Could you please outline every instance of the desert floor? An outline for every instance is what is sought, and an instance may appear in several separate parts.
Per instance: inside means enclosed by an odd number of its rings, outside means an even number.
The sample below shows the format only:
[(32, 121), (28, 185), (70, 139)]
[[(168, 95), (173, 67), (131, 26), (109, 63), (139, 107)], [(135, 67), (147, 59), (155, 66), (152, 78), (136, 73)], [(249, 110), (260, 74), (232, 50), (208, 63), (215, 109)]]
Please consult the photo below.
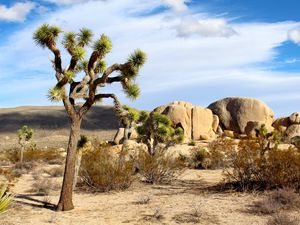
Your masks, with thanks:
[[(52, 178), (46, 174), (41, 174), (44, 181), (51, 179), (51, 192), (46, 196), (41, 196), (34, 192), (32, 190), (37, 183), (33, 176), (34, 171), (21, 177), (12, 189), (18, 195), (12, 209), (1, 216), (1, 225), (39, 225), (48, 224), (71, 225), (107, 225), (130, 224), (142, 225), (143, 224), (216, 224), (239, 225), (254, 225), (265, 224), (270, 216), (258, 215), (251, 214), (248, 210), (252, 203), (261, 198), (265, 194), (261, 193), (239, 193), (230, 191), (220, 192), (211, 187), (217, 185), (223, 178), (221, 170), (186, 170), (172, 185), (149, 185), (136, 181), (130, 189), (120, 192), (98, 193), (88, 193), (76, 192), (74, 198), (75, 209), (68, 212), (56, 212), (51, 209), (51, 203), (57, 203), (59, 195), (59, 185), (62, 178)], [(290, 211), (291, 216), (299, 215), (299, 211)], [(48, 207), (43, 203), (48, 201)]]

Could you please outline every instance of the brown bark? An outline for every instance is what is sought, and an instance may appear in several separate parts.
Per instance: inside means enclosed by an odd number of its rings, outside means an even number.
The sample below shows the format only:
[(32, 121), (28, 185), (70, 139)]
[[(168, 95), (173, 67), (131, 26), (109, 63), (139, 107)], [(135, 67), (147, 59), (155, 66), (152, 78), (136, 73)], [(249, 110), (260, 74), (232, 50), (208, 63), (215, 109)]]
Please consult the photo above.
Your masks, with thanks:
[(66, 211), (71, 210), (74, 208), (72, 199), (73, 195), (73, 187), (75, 171), (76, 152), (78, 140), (79, 139), (81, 122), (82, 119), (80, 117), (76, 117), (72, 119), (72, 120), (71, 128), (67, 152), (66, 162), (64, 176), (61, 193), (60, 199), (56, 209), (59, 211)]

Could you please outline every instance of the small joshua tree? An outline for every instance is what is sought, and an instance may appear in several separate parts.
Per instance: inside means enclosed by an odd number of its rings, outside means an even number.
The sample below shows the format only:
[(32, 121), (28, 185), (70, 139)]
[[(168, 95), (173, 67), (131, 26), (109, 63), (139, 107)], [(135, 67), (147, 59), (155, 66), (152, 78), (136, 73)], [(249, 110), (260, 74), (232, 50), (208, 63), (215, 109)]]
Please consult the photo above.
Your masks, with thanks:
[(130, 138), (131, 130), (132, 128), (138, 120), (139, 118), (139, 111), (133, 108), (126, 105), (123, 105), (124, 113), (124, 115), (120, 120), (124, 128), (124, 142)]
[(147, 145), (148, 151), (150, 155), (154, 155), (156, 153), (157, 149), (159, 143), (165, 143), (166, 148), (173, 144), (182, 142), (183, 138), (183, 132), (182, 128), (178, 127), (179, 128), (174, 128), (172, 123), (170, 119), (165, 115), (155, 112), (150, 114), (149, 119), (145, 112), (140, 112), (140, 121), (144, 123), (136, 128), (139, 135), (139, 138), (141, 142)]
[(18, 142), (21, 148), (20, 149), (20, 162), (22, 168), (23, 160), (24, 150), (26, 145), (33, 136), (33, 130), (28, 127), (29, 126), (24, 125), (23, 127), (18, 130)]
[[(68, 67), (64, 68), (62, 66), (61, 52), (57, 46), (57, 39), (62, 32), (59, 27), (44, 24), (37, 29), (33, 36), (33, 38), (37, 44), (44, 48), (48, 48), (54, 55), (53, 65), (55, 72), (57, 83), (49, 92), (48, 96), (51, 101), (62, 101), (71, 122), (70, 136), (68, 146), (64, 176), (61, 194), (57, 209), (63, 211), (70, 210), (74, 208), (72, 199), (75, 167), (77, 142), (79, 138), (82, 119), (93, 105), (96, 102), (106, 98), (111, 98), (114, 100), (116, 112), (120, 109), (120, 104), (115, 94), (111, 93), (98, 93), (99, 89), (109, 84), (120, 83), (128, 97), (133, 99), (137, 98), (140, 92), (138, 87), (134, 81), (146, 59), (145, 53), (138, 49), (132, 53), (124, 64), (117, 64), (107, 67), (104, 58), (112, 50), (112, 44), (109, 38), (103, 34), (96, 41), (92, 42), (92, 32), (86, 28), (80, 29), (78, 33), (70, 32), (65, 33), (63, 39), (62, 44), (71, 57)], [(92, 43), (92, 53), (89, 58), (85, 61), (85, 48)], [(80, 81), (75, 81), (75, 75), (81, 72), (85, 75)], [(75, 100), (84, 99), (85, 102), (81, 106), (76, 106)], [(115, 72), (119, 72), (119, 75), (110, 76)]]

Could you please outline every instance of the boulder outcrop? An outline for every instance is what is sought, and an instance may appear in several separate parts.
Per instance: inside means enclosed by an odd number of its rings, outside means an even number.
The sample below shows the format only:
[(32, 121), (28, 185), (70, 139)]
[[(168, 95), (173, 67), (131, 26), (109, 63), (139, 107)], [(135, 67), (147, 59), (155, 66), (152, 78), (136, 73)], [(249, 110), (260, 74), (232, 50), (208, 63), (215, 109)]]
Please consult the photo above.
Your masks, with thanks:
[(300, 112), (294, 112), (296, 113), (292, 113), (289, 117), (284, 117), (278, 118), (275, 122), (274, 120), (273, 126), (277, 131), (281, 132), (286, 139), (290, 141), (293, 138), (297, 136), (300, 136)]
[(267, 128), (271, 128), (271, 126), (274, 121), (274, 113), (266, 104), (259, 100), (251, 98), (237, 97), (229, 97), (217, 101), (209, 105), (208, 108), (215, 114), (219, 117), (220, 121), (220, 125), (223, 130), (230, 130), (240, 134), (245, 134), (245, 129), (250, 121), (261, 124), (265, 124)]
[(195, 140), (212, 139), (215, 137), (215, 132), (214, 130), (218, 128), (218, 117), (214, 116), (211, 110), (209, 109), (197, 106), (193, 106), (191, 103), (179, 101), (176, 101), (164, 106), (157, 107), (154, 111), (168, 116), (175, 126), (180, 127), (184, 130), (184, 138), (186, 142), (191, 140)]

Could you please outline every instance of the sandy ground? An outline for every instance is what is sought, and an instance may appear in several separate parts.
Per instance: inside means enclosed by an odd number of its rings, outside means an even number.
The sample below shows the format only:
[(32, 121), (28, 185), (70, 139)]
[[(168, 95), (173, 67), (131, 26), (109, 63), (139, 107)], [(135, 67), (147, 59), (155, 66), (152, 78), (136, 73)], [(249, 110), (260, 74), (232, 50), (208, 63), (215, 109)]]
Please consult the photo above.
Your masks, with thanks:
[[(222, 193), (210, 190), (209, 187), (216, 185), (222, 180), (222, 170), (187, 170), (171, 185), (147, 185), (136, 181), (131, 188), (125, 191), (120, 192), (100, 193), (80, 193), (76, 192), (74, 198), (75, 209), (68, 212), (56, 212), (50, 209), (44, 208), (42, 202), (46, 200), (44, 196), (39, 196), (35, 193), (29, 192), (36, 181), (33, 178), (32, 174), (23, 175), (11, 190), (18, 194), (13, 209), (0, 216), (0, 225), (38, 225), (49, 224), (70, 225), (107, 225), (130, 224), (136, 225), (153, 224), (216, 224), (239, 225), (264, 225), (270, 216), (253, 215), (246, 210), (252, 202), (262, 197), (256, 194), (230, 192)], [(54, 204), (57, 203), (59, 195), (59, 187), (47, 196), (47, 200)], [(51, 178), (45, 174), (43, 179), (51, 179), (59, 185), (61, 178)], [(147, 203), (143, 204), (136, 203), (148, 198), (151, 200)], [(190, 215), (197, 215), (198, 221), (187, 222), (195, 217)], [(291, 212), (295, 215), (300, 212)]]

